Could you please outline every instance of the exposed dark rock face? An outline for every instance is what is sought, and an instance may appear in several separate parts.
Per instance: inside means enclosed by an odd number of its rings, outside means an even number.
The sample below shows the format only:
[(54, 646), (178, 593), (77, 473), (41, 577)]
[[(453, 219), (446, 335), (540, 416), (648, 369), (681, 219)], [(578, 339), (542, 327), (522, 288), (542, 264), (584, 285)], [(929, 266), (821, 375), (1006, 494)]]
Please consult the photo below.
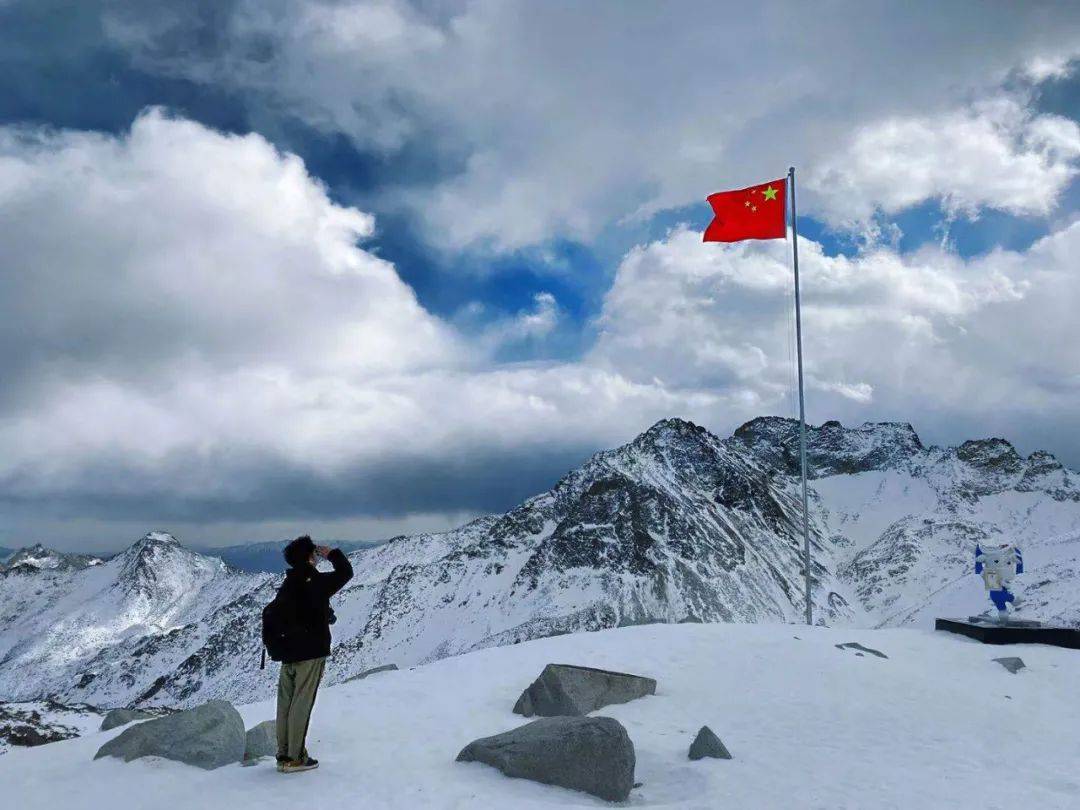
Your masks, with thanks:
[(10, 747), (36, 746), (77, 737), (100, 716), (99, 710), (84, 704), (67, 705), (49, 700), (29, 703), (0, 703), (0, 755)]
[[(834, 419), (818, 427), (807, 425), (807, 456), (809, 477), (817, 478), (840, 474), (851, 474), (898, 466), (920, 453), (924, 447), (913, 427), (906, 423), (867, 423), (857, 428), (846, 428)], [(773, 417), (760, 417), (743, 425), (734, 432), (733, 439), (751, 450), (771, 468), (785, 471), (789, 475), (799, 475), (799, 426), (796, 420)]]

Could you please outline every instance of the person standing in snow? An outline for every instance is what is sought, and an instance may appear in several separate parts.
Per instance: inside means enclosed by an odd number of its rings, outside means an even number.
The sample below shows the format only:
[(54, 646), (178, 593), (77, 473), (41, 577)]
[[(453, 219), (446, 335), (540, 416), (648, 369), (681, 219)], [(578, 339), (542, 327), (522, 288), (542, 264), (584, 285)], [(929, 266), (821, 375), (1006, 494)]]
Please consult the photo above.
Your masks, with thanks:
[[(278, 688), (276, 725), (278, 770), (286, 773), (310, 770), (318, 766), (318, 761), (310, 757), (306, 748), (306, 739), (310, 717), (331, 645), (330, 625), (337, 621), (329, 601), (353, 576), (352, 566), (341, 550), (316, 545), (306, 534), (290, 542), (283, 552), (289, 567), (275, 603), (281, 601), (288, 628), (282, 633), (283, 650)], [(319, 572), (316, 567), (319, 558), (328, 560), (333, 565), (333, 572)]]

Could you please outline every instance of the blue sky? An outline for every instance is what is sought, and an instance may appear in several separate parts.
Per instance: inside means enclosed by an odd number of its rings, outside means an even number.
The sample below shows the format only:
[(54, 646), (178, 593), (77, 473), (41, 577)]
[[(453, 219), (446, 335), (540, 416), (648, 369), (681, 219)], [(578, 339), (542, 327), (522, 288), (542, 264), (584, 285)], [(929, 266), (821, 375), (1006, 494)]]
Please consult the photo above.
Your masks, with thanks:
[[(33, 212), (60, 212), (47, 234), (17, 240), (2, 267), (8, 306), (23, 313), (67, 281), (86, 290), (70, 302), (103, 300), (101, 320), (57, 314), (54, 326), (4, 333), (15, 362), (5, 406), (14, 426), (0, 545), (33, 540), (112, 546), (145, 522), (165, 522), (208, 543), (260, 538), (311, 525), (342, 537), (440, 527), (481, 511), (501, 509), (546, 486), (590, 452), (629, 438), (663, 415), (687, 415), (722, 433), (759, 412), (788, 414), (785, 283), (776, 273), (782, 246), (694, 247), (683, 229), (700, 232), (709, 220), (706, 194), (800, 170), (800, 236), (813, 243), (805, 290), (820, 349), (811, 342), (811, 418), (910, 420), (930, 441), (950, 443), (990, 433), (1008, 434), (1024, 452), (1041, 443), (1078, 466), (1080, 447), (1067, 435), (1080, 371), (1065, 355), (1030, 359), (1048, 338), (1034, 327), (1002, 347), (975, 335), (1020, 321), (1061, 330), (1044, 305), (1076, 290), (1049, 243), (1068, 241), (1079, 202), (1080, 18), (1067, 4), (997, 7), (960, 31), (971, 9), (917, 3), (910, 13), (840, 4), (815, 18), (768, 3), (732, 27), (711, 3), (666, 13), (658, 6), (426, 2), (305, 2), (284, 3), (78, 4), (13, 2), (0, 7), (0, 125), (12, 180), (0, 200), (18, 222), (36, 222)], [(301, 254), (372, 267), (354, 309), (324, 297), (319, 276), (274, 288), (289, 297), (207, 308), (208, 296), (236, 294), (157, 274), (181, 244), (205, 270)], [(218, 385), (229, 391), (220, 408), (265, 408), (250, 436), (209, 428), (190, 392)], [(142, 192), (159, 217), (137, 232), (117, 213), (81, 211), (76, 174), (102, 190), (101, 205)], [(358, 216), (339, 234), (259, 231), (277, 192), (288, 193), (300, 220)], [(102, 386), (146, 419), (146, 447), (105, 439)], [(253, 374), (291, 380), (290, 398), (319, 389), (319, 427), (288, 433), (312, 413), (239, 386)], [(407, 447), (373, 438), (359, 401), (373, 413), (414, 414), (387, 433), (430, 437)], [(135, 349), (123, 325), (156, 319), (175, 328)], [(888, 363), (873, 364), (867, 334), (906, 348)], [(88, 400), (73, 434), (61, 403)], [(25, 436), (58, 433), (48, 450), (23, 447)], [(338, 356), (330, 332), (365, 336)], [(24, 187), (20, 177), (51, 172), (56, 180)], [(199, 465), (224, 461), (227, 471), (201, 477)], [(176, 232), (156, 233), (161, 220), (175, 220)], [(229, 336), (232, 322), (248, 324), (243, 337)], [(281, 323), (301, 301), (313, 308)], [(86, 232), (102, 234), (87, 251)]]

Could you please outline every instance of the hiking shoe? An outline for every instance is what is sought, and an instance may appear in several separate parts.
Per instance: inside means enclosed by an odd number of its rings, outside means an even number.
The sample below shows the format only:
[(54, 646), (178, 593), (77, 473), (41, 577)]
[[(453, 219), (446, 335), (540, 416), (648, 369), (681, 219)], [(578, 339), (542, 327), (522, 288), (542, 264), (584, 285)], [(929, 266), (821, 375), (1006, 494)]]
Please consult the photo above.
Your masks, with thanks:
[(319, 764), (317, 760), (309, 757), (299, 760), (293, 760), (287, 761), (282, 765), (281, 770), (284, 773), (292, 773), (306, 771), (316, 769)]
[(276, 769), (280, 772), (282, 772), (284, 768), (284, 765), (289, 761), (288, 756), (278, 755), (276, 757)]

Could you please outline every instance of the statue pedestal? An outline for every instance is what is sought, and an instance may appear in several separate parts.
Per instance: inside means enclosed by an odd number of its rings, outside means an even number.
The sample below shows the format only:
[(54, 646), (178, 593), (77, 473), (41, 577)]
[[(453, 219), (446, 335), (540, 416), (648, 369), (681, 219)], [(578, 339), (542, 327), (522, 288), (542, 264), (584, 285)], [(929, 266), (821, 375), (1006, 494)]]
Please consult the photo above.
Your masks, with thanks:
[(1080, 629), (1072, 628), (1044, 626), (1040, 622), (1010, 619), (1004, 623), (982, 617), (968, 617), (967, 619), (953, 618), (938, 618), (935, 623), (935, 630), (955, 633), (966, 636), (986, 644), (1044, 644), (1073, 649), (1080, 649)]

